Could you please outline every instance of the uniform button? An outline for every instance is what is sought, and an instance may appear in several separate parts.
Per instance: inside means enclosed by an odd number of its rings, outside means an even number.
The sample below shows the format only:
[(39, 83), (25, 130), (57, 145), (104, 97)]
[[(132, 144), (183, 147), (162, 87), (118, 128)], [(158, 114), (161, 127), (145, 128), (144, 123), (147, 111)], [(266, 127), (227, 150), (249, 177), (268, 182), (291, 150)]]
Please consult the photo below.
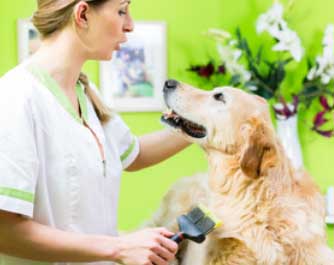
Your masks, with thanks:
[(78, 174), (78, 168), (75, 166), (71, 166), (67, 167), (66, 171), (68, 175), (75, 176)]
[(68, 154), (65, 156), (66, 164), (66, 173), (69, 175), (73, 176), (78, 174), (78, 169), (76, 165), (76, 160), (73, 154)]

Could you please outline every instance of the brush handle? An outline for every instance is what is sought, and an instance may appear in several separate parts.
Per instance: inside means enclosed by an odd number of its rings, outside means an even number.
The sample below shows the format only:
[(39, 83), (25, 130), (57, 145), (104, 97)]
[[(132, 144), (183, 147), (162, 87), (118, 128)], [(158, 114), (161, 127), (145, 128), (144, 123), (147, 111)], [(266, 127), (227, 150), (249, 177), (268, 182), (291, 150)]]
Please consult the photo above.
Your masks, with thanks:
[(171, 240), (172, 240), (177, 243), (179, 244), (182, 240), (183, 241), (184, 238), (182, 233), (178, 233), (174, 234), (171, 238)]

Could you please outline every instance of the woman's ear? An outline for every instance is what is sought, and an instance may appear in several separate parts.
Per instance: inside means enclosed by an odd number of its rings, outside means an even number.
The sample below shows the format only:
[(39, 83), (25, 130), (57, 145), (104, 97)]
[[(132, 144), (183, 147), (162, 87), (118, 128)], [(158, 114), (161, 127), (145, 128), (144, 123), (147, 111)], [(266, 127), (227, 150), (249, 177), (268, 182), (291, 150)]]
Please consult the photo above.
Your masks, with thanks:
[(245, 175), (251, 178), (257, 178), (267, 174), (268, 170), (277, 164), (277, 150), (276, 146), (274, 133), (270, 127), (266, 126), (266, 122), (258, 118), (252, 118), (248, 123), (248, 129), (244, 131), (245, 141), (245, 146), (242, 152), (240, 162), (240, 166)]
[(88, 28), (88, 22), (87, 13), (89, 9), (89, 7), (88, 3), (84, 1), (79, 1), (75, 6), (73, 10), (74, 14), (74, 20), (75, 24), (81, 28), (85, 29)]

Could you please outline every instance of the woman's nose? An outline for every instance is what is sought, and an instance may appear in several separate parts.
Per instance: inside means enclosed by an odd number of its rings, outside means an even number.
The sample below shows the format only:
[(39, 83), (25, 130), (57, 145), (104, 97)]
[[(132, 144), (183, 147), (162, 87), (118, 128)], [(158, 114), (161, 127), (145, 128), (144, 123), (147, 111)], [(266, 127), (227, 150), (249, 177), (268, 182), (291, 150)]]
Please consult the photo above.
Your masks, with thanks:
[(129, 15), (128, 15), (124, 25), (124, 32), (132, 32), (134, 29), (134, 23), (132, 17)]

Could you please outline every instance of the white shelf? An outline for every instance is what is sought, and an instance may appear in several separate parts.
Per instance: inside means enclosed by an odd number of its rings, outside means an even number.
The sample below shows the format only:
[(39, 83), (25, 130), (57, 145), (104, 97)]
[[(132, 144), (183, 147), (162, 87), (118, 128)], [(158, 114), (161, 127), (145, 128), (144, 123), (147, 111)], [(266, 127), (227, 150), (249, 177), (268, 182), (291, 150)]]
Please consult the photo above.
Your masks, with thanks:
[(329, 224), (334, 224), (334, 216), (327, 216), (326, 219), (326, 223)]

